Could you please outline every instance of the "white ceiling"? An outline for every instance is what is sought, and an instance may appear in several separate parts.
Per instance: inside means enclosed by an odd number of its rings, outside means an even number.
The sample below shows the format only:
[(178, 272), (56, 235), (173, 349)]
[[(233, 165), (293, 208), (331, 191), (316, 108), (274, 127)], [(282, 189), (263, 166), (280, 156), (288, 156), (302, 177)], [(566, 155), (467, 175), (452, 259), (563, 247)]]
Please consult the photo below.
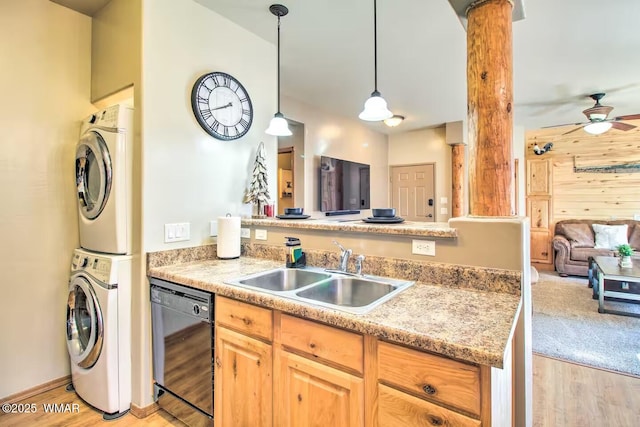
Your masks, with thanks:
[[(584, 122), (582, 110), (594, 105), (587, 95), (597, 92), (607, 92), (602, 104), (616, 107), (609, 117), (640, 113), (640, 30), (639, 26), (640, 0), (524, 0), (525, 19), (513, 23), (514, 124), (530, 129), (560, 124)], [(378, 88), (395, 114), (405, 115), (406, 121), (396, 129), (390, 129), (380, 123), (369, 124), (373, 129), (383, 132), (401, 132), (463, 119), (466, 115), (466, 33), (448, 0), (378, 0)], [(283, 94), (344, 116), (357, 117), (373, 88), (373, 2), (369, 0), (280, 0), (291, 12), (281, 20), (281, 89)], [(275, 0), (194, 0), (275, 44), (277, 19), (268, 10)]]

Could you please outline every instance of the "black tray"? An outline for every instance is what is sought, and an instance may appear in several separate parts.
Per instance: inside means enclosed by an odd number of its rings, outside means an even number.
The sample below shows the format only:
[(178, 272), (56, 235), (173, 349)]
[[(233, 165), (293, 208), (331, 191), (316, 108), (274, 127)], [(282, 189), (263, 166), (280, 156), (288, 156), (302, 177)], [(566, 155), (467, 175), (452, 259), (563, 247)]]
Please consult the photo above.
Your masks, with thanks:
[(386, 224), (400, 223), (405, 221), (405, 219), (400, 217), (368, 217), (362, 220), (363, 221), (367, 223), (376, 223), (383, 224), (388, 223)]
[(283, 219), (305, 219), (310, 218), (310, 215), (286, 215), (282, 214), (284, 215), (276, 215), (276, 218)]

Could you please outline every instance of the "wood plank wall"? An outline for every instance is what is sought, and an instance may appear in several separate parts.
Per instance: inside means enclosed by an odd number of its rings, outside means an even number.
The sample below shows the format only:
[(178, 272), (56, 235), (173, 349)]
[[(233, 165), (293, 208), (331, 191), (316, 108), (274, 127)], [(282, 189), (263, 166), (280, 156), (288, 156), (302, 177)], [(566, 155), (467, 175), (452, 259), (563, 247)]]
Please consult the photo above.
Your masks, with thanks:
[[(635, 214), (640, 214), (640, 172), (632, 173), (608, 173), (574, 172), (574, 165), (583, 166), (606, 166), (631, 162), (640, 163), (640, 120), (626, 122), (638, 126), (626, 132), (613, 129), (601, 135), (594, 136), (580, 130), (567, 135), (561, 135), (572, 129), (572, 126), (531, 131), (526, 132), (526, 160), (549, 159), (551, 164), (551, 217), (549, 222), (552, 232), (554, 223), (562, 219), (632, 219)], [(548, 141), (554, 143), (551, 151), (539, 156), (534, 154), (532, 148), (536, 143), (542, 148)]]

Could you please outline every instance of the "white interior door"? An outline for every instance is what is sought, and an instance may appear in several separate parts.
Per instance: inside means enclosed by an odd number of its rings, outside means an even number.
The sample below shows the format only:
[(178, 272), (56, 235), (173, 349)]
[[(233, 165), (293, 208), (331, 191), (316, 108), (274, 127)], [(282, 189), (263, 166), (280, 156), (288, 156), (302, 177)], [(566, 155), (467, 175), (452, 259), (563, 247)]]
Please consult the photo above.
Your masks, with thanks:
[(393, 166), (391, 171), (392, 187), (392, 205), (396, 210), (396, 215), (410, 221), (424, 221), (435, 222), (435, 168), (434, 164), (421, 164), (423, 165), (399, 166)]

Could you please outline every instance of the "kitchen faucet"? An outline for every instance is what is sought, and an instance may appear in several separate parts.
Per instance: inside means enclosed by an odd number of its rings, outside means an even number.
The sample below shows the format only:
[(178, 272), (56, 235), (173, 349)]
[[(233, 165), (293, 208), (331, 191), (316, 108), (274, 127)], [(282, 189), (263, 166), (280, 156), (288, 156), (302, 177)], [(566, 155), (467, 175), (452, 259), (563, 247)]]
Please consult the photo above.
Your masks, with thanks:
[(347, 272), (348, 262), (349, 258), (352, 254), (352, 250), (350, 249), (345, 249), (341, 244), (334, 240), (333, 239), (333, 243), (339, 247), (341, 252), (340, 257), (340, 262), (339, 271), (343, 272)]

